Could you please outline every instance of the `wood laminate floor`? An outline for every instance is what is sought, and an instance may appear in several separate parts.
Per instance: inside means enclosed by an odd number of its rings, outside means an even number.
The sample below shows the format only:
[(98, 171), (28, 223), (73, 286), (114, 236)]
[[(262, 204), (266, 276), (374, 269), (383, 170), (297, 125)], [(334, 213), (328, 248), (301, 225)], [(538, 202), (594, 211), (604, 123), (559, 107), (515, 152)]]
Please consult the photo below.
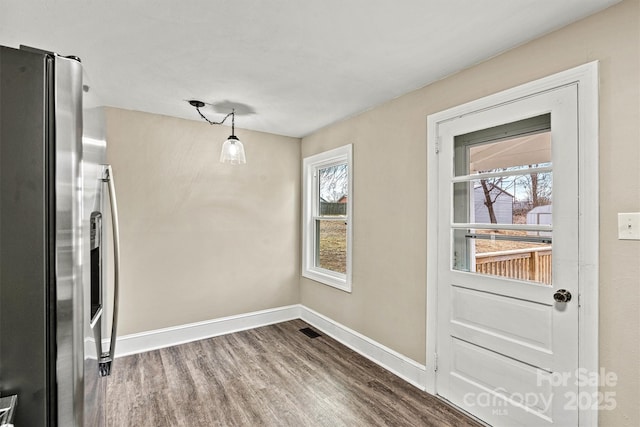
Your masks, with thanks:
[(117, 359), (108, 384), (108, 426), (113, 427), (140, 426), (332, 426), (480, 426), (474, 421), (437, 399), (409, 384), (329, 337), (309, 338), (298, 330), (309, 326), (300, 319)]

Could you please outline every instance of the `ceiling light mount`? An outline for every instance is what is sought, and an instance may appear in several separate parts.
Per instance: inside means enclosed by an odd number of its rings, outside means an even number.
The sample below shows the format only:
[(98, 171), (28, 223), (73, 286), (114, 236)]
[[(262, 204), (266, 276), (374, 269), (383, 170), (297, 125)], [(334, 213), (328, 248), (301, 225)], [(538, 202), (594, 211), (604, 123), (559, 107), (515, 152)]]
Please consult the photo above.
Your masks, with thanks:
[(197, 108), (201, 108), (205, 106), (205, 103), (201, 101), (197, 100), (188, 100), (189, 104)]
[(247, 162), (243, 145), (235, 135), (235, 108), (220, 121), (216, 122), (209, 119), (199, 110), (206, 105), (204, 102), (197, 100), (188, 100), (189, 104), (196, 108), (197, 111), (201, 118), (211, 125), (221, 125), (226, 121), (229, 116), (231, 116), (232, 133), (223, 144), (219, 162), (231, 164), (244, 164)]

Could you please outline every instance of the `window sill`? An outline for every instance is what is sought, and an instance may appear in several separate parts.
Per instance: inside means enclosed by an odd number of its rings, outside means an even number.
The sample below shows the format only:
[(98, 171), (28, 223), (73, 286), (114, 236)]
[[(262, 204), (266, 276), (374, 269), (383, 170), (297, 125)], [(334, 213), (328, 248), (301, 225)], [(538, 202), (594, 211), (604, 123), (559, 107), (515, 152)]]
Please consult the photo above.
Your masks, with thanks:
[(312, 270), (305, 270), (302, 274), (303, 277), (310, 279), (346, 292), (351, 294), (351, 282), (344, 274), (334, 273), (328, 270), (320, 269), (316, 269)]

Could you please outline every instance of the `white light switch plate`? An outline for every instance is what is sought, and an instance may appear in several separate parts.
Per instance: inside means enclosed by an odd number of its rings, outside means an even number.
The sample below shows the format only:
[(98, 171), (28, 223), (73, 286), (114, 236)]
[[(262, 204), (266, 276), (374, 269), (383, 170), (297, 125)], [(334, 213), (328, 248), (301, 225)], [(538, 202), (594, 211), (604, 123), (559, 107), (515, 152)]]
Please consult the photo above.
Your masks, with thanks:
[(618, 238), (626, 240), (640, 240), (640, 213), (618, 213)]

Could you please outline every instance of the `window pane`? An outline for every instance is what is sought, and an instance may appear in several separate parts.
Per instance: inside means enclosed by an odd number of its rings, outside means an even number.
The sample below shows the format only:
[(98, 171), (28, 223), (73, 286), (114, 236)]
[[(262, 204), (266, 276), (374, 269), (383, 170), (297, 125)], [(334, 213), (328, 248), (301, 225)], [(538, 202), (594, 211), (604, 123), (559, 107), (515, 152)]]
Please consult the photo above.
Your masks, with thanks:
[[(550, 121), (550, 115), (546, 114), (517, 122), (477, 131), (455, 137), (454, 167), (456, 176), (467, 177), (453, 185), (453, 222), (505, 226), (509, 225), (552, 226), (552, 168)], [(452, 268), (457, 270), (549, 284), (551, 279), (552, 232), (497, 229), (454, 229), (452, 231)]]
[(319, 205), (320, 209), (319, 216), (345, 216), (347, 212), (348, 196), (348, 165), (345, 163), (321, 169), (318, 172), (319, 198), (320, 196)]
[(506, 139), (501, 141), (475, 144), (468, 147), (467, 162), (457, 162), (456, 167), (456, 176), (506, 170), (525, 169), (533, 165), (540, 167), (551, 165), (551, 133), (550, 131)]
[(497, 177), (454, 184), (454, 196), (455, 204), (454, 220), (459, 223), (500, 224), (552, 225), (552, 172), (546, 172), (504, 177)]
[(552, 253), (551, 232), (514, 231), (510, 230), (454, 230), (453, 269), (529, 281), (546, 284), (551, 284), (552, 278)]
[(347, 224), (345, 221), (327, 220), (316, 220), (316, 240), (317, 244), (316, 257), (316, 266), (325, 269), (340, 273), (346, 273), (347, 243)]

